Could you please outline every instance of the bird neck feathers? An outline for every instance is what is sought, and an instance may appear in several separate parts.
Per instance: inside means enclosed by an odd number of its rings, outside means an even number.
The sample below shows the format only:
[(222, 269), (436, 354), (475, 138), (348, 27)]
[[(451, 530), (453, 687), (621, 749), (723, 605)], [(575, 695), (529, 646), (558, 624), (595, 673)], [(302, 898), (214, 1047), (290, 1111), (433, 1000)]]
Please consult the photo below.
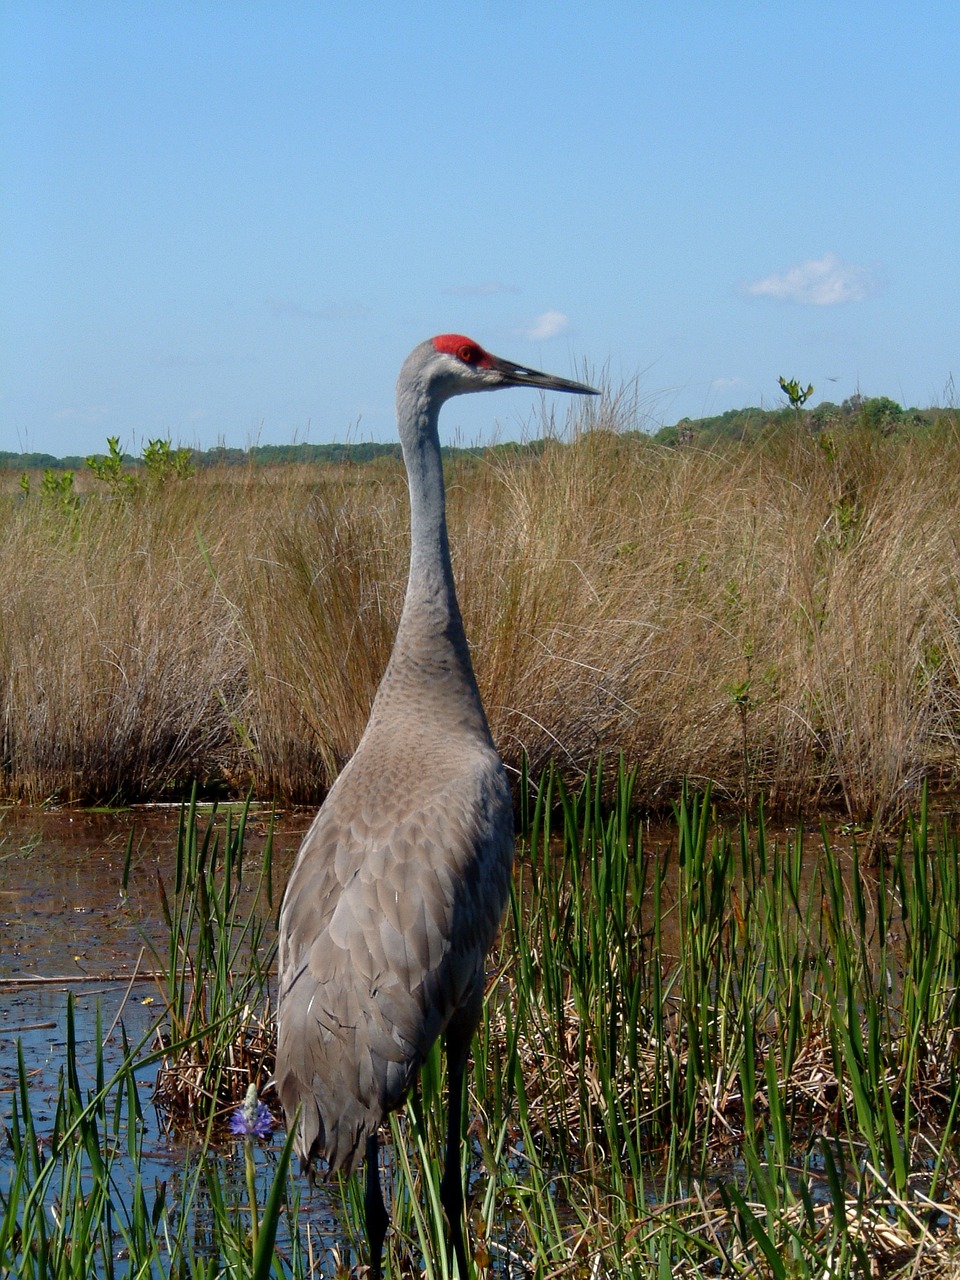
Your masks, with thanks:
[(445, 514), (445, 496), (437, 421), (439, 408), (422, 386), (398, 399), (398, 420), (409, 489), (411, 521), (411, 552), (409, 577), (404, 605), (391, 658), (384, 681), (398, 678), (402, 669), (406, 680), (432, 681), (441, 671), (454, 677), (462, 700), (465, 690), (471, 690), (480, 703), (455, 588)]

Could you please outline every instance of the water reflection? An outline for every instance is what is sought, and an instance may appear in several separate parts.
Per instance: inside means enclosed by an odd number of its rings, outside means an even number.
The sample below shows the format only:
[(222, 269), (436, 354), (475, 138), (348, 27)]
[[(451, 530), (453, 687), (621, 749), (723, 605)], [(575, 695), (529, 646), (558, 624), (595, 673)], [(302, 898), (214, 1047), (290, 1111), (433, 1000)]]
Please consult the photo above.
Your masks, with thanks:
[[(124, 1056), (123, 1034), (129, 1045), (143, 1041), (149, 1048), (164, 1009), (154, 976), (158, 966), (152, 948), (163, 954), (167, 939), (162, 924), (158, 879), (172, 885), (180, 807), (151, 806), (117, 813), (97, 813), (8, 808), (0, 811), (0, 1127), (9, 1127), (18, 1083), (17, 1041), (29, 1083), (32, 1117), (41, 1136), (53, 1127), (59, 1077), (67, 1057), (67, 1001), (73, 1004), (80, 1091), (94, 1093), (99, 1048), (106, 1072), (116, 1070)], [(140, 1169), (147, 1186), (182, 1179), (193, 1155), (191, 1147), (165, 1136), (151, 1102), (157, 1068), (149, 1066), (136, 1073), (144, 1120), (144, 1157)], [(279, 814), (274, 821), (275, 882), (281, 888), (312, 812)], [(252, 861), (259, 862), (270, 826), (269, 812), (251, 814), (245, 843)], [(10, 1152), (5, 1144), (0, 1156), (0, 1186), (8, 1185)], [(258, 1157), (267, 1177), (268, 1151)], [(231, 1143), (223, 1151), (228, 1168), (233, 1152)]]

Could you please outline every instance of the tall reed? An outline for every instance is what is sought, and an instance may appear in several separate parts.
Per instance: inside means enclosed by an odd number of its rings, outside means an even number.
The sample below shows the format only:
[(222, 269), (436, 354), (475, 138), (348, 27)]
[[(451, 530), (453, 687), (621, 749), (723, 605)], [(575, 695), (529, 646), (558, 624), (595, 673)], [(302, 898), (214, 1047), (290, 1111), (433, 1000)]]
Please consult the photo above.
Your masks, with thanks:
[[(261, 1280), (306, 1272), (295, 1219), (300, 1197), (287, 1178), (293, 1139), (285, 1141), (273, 1161), (259, 1159), (263, 1207), (245, 1203), (231, 1189), (223, 1155), (210, 1146), (209, 1132), (175, 1179), (149, 1182), (143, 1174), (145, 1129), (137, 1078), (160, 1054), (144, 1054), (145, 1044), (124, 1045), (118, 1067), (108, 1069), (99, 1026), (92, 1064), (93, 1088), (82, 1088), (72, 1000), (68, 999), (66, 1011), (66, 1053), (56, 1092), (52, 1130), (41, 1133), (35, 1120), (32, 1083), (20, 1050), (0, 1192), (0, 1275), (26, 1280), (125, 1280), (129, 1277), (179, 1277), (201, 1280), (228, 1275), (239, 1280)], [(249, 1233), (255, 1212), (259, 1229), (255, 1245)], [(284, 1254), (273, 1252), (280, 1230)]]
[(840, 856), (828, 840), (769, 842), (764, 822), (732, 833), (716, 825), (710, 798), (685, 793), (677, 806), (675, 843), (657, 855), (645, 851), (632, 804), (636, 776), (620, 766), (610, 808), (600, 802), (611, 781), (599, 770), (573, 792), (550, 770), (529, 810), (513, 905), (477, 1050), (477, 1107), (484, 1120), (487, 1159), (507, 1133), (523, 1165), (519, 1176), (491, 1159), (487, 1169), (518, 1216), (524, 1245), (513, 1245), (536, 1268), (586, 1274), (600, 1257), (602, 1272), (654, 1277), (698, 1273), (841, 1277), (912, 1268), (911, 1274), (952, 1275), (959, 1258), (946, 1226), (960, 1187), (954, 1144), (960, 1089), (955, 1040), (960, 906), (960, 854), (955, 830), (931, 830), (925, 805), (887, 869), (867, 873), (856, 847)]
[(259, 1091), (272, 1075), (276, 1048), (268, 988), (277, 945), (272, 925), (272, 830), (268, 835), (258, 871), (251, 877), (243, 856), (248, 807), (244, 805), (236, 821), (228, 810), (225, 826), (220, 830), (214, 809), (204, 825), (199, 817), (195, 791), (190, 804), (182, 809), (178, 831), (174, 883), (168, 888), (158, 874), (159, 899), (168, 936), (167, 954), (161, 956), (148, 940), (162, 978), (160, 984), (166, 1016), (160, 1035), (163, 1052), (154, 1097), (168, 1128), (222, 1126), (252, 1085)]

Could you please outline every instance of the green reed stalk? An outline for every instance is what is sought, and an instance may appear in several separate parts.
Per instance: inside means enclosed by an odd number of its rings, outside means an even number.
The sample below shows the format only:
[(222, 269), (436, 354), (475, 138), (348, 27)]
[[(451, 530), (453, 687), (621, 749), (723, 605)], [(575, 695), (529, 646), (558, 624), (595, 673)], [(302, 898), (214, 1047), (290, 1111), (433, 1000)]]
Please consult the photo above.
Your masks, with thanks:
[[(718, 825), (709, 798), (683, 791), (675, 811), (676, 855), (648, 859), (626, 801), (632, 779), (622, 768), (616, 777), (594, 770), (574, 792), (551, 770), (523, 807), (526, 822), (498, 974), (477, 1048), (477, 1082), (495, 1079), (478, 1097), (490, 1161), (513, 1117), (526, 1159), (523, 1175), (497, 1176), (507, 1204), (519, 1207), (532, 1267), (546, 1270), (587, 1240), (612, 1272), (652, 1276), (729, 1252), (730, 1266), (793, 1277), (857, 1274), (879, 1246), (868, 1225), (877, 1197), (909, 1197), (917, 1170), (916, 1119), (926, 1086), (920, 1068), (930, 1050), (922, 1032), (938, 999), (954, 996), (953, 957), (934, 906), (943, 896), (949, 913), (954, 883), (949, 840), (940, 838), (921, 869), (902, 856), (891, 872), (866, 870), (855, 847), (849, 856), (835, 853), (825, 830), (819, 853), (800, 836), (771, 839), (761, 805), (756, 825), (741, 823), (734, 839)], [(708, 1169), (733, 1157), (742, 1165), (724, 1207), (712, 1191), (704, 1203), (716, 1225), (687, 1228), (689, 1187)], [(931, 939), (898, 993), (892, 935), (898, 894), (913, 933)], [(523, 1195), (523, 1184), (545, 1189), (557, 1221), (537, 1217), (538, 1197)], [(667, 913), (675, 913), (679, 955), (667, 955)], [(643, 1244), (646, 1213), (656, 1213), (655, 1247)], [(952, 1129), (960, 1091), (948, 1090)], [(828, 1141), (822, 1165), (813, 1158), (821, 1139)], [(941, 1143), (937, 1185), (949, 1155)], [(825, 1193), (834, 1206), (828, 1225), (822, 1206)], [(911, 902), (913, 877), (928, 876)], [(494, 1193), (486, 1184), (484, 1217)], [(844, 1212), (851, 1193), (858, 1211)], [(847, 1150), (847, 1170), (835, 1162)]]
[[(229, 810), (222, 831), (217, 825), (215, 808), (202, 830), (195, 793), (180, 816), (173, 896), (159, 883), (161, 904), (169, 934), (163, 991), (169, 1022), (169, 1037), (180, 1049), (170, 1053), (169, 1070), (160, 1080), (159, 1097), (166, 1114), (204, 1125), (211, 1098), (222, 1120), (225, 1111), (241, 1101), (249, 1084), (266, 1081), (272, 1065), (272, 1044), (260, 1018), (267, 1006), (271, 964), (275, 948), (270, 920), (264, 915), (261, 902), (272, 905), (272, 831), (268, 834), (265, 849), (252, 885), (245, 881), (244, 846), (249, 802), (243, 806), (236, 824)], [(189, 1074), (193, 1083), (189, 1089), (180, 1087), (179, 1077)]]

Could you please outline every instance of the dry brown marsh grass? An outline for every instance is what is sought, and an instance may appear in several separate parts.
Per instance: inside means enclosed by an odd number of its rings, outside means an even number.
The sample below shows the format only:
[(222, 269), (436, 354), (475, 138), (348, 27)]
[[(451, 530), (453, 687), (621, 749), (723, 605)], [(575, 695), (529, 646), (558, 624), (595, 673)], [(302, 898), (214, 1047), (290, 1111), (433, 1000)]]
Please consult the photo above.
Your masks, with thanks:
[[(913, 799), (922, 776), (952, 786), (960, 757), (960, 435), (957, 426), (904, 440), (854, 432), (828, 440), (790, 432), (752, 447), (666, 449), (625, 431), (633, 423), (614, 406), (565, 443), (548, 437), (538, 456), (490, 455), (448, 466), (451, 537), (463, 611), (493, 732), (510, 767), (527, 753), (534, 775), (552, 756), (574, 777), (603, 751), (639, 764), (638, 799), (655, 807), (676, 794), (681, 778), (708, 779), (734, 804), (764, 794), (784, 812), (841, 802), (855, 818), (890, 819)], [(407, 552), (406, 490), (399, 462), (364, 467), (235, 468), (175, 479), (120, 499), (93, 492), (73, 510), (38, 496), (3, 495), (4, 529), (0, 552), (0, 720), (3, 792), (32, 799), (153, 796), (183, 790), (194, 777), (292, 800), (316, 801), (348, 757), (362, 730), (402, 604)]]
[(185, 486), (180, 492), (127, 503), (90, 500), (72, 512), (38, 501), (8, 502), (0, 555), (0, 658), (3, 786), (6, 793), (33, 799), (156, 795), (192, 776), (205, 777), (223, 767), (231, 753), (228, 720), (220, 695), (230, 704), (243, 695), (243, 654), (231, 629), (220, 624), (215, 585), (194, 532), (203, 519), (206, 496)]

